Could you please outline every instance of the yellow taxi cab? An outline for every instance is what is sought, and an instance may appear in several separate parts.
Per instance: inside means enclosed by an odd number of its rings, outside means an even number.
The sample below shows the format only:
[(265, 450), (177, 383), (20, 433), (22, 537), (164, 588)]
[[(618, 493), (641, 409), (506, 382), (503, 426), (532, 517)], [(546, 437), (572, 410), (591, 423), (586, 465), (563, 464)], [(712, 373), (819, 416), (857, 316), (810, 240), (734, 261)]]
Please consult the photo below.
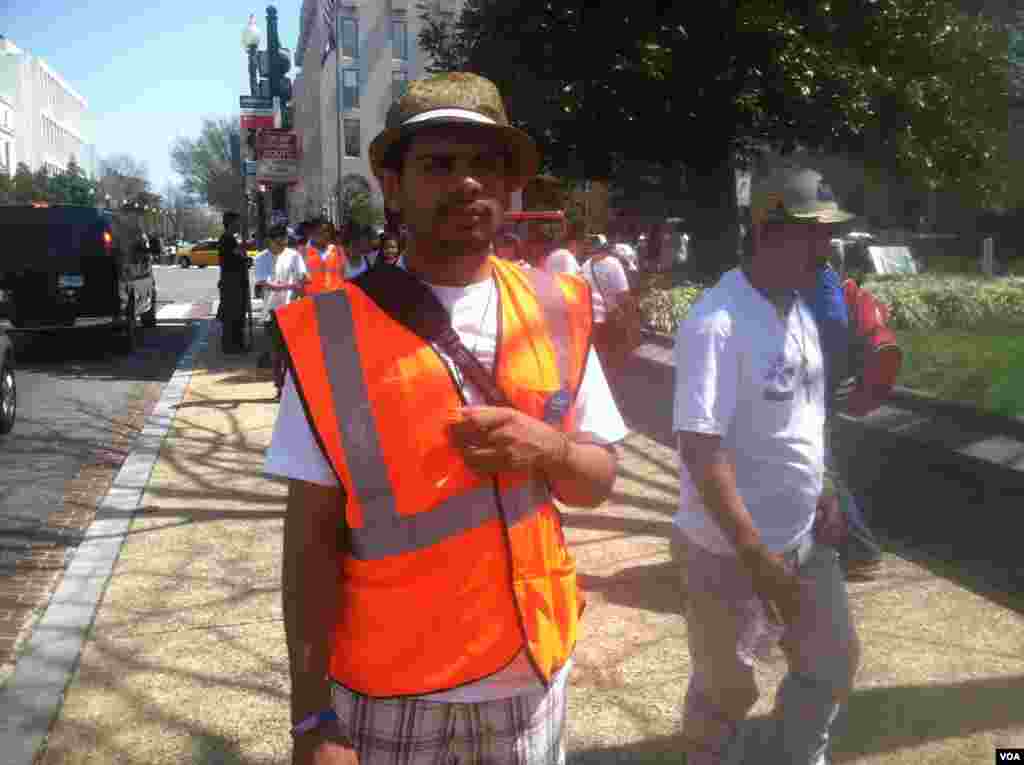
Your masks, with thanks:
[[(177, 259), (178, 265), (182, 268), (193, 266), (204, 268), (208, 266), (219, 266), (219, 244), (217, 239), (202, 240), (187, 250), (179, 249)], [(254, 242), (246, 242), (246, 252), (250, 260), (250, 267), (255, 258), (260, 252), (254, 248)]]

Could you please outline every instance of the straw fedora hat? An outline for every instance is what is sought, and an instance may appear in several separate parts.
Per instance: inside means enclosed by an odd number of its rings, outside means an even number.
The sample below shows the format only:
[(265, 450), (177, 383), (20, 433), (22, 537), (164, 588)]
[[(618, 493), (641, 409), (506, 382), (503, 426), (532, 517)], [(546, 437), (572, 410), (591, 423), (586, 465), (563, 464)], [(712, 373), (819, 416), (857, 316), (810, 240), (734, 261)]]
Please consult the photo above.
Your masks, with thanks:
[(389, 150), (399, 141), (421, 130), (442, 125), (475, 125), (487, 128), (499, 136), (509, 149), (510, 163), (506, 173), (512, 190), (519, 190), (537, 173), (539, 166), (539, 154), (532, 138), (524, 132), (510, 125), (503, 100), (496, 86), (490, 80), (469, 72), (450, 72), (412, 81), (401, 98), (392, 103), (386, 118), (385, 129), (373, 139), (369, 148), (371, 169), (378, 178), (387, 167)]

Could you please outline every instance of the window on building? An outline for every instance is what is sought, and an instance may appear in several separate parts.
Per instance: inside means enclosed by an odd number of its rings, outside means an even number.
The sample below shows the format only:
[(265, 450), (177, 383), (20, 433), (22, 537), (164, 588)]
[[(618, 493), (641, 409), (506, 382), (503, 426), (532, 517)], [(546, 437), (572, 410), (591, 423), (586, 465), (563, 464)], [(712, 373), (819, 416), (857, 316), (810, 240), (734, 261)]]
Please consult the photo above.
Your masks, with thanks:
[(342, 110), (359, 109), (359, 70), (356, 68), (347, 68), (342, 71)]
[(354, 8), (353, 10), (353, 16), (339, 16), (339, 38), (342, 55), (358, 60), (358, 19), (354, 17)]
[(405, 17), (397, 17), (392, 19), (391, 24), (392, 53), (393, 59), (404, 61), (408, 61), (408, 46), (407, 23)]
[(344, 119), (343, 123), (345, 150), (345, 156), (352, 157), (359, 157), (361, 144), (360, 133), (360, 124), (358, 119)]
[(398, 100), (404, 94), (408, 86), (408, 76), (406, 72), (401, 70), (392, 71), (392, 100)]

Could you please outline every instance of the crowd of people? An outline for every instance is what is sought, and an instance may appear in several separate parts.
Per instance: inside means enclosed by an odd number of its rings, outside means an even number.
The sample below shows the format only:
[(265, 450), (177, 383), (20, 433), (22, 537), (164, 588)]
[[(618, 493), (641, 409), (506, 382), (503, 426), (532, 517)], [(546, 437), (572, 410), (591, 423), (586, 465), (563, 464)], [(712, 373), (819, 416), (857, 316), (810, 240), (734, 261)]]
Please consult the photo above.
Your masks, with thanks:
[[(612, 391), (625, 366), (615, 347), (624, 305), (630, 304), (630, 257), (605, 240), (581, 264), (570, 249), (535, 226), (521, 242), (500, 227), (511, 195), (537, 173), (540, 158), (531, 137), (510, 125), (497, 87), (477, 75), (455, 72), (411, 82), (369, 149), (391, 219), (402, 220), (405, 237), (317, 220), (271, 230), (255, 270), (280, 406), (264, 470), (289, 481), (284, 537), (282, 594), (290, 666), (293, 761), (296, 765), (462, 763), (498, 765), (561, 765), (565, 762), (566, 691), (584, 600), (557, 506), (597, 507), (611, 495), (626, 427)], [(848, 218), (818, 172), (784, 167), (754, 183), (747, 250), (742, 263), (704, 293), (677, 331), (675, 401), (664, 403), (678, 437), (680, 504), (674, 519), (692, 670), (681, 713), (684, 746), (691, 765), (731, 763), (746, 716), (758, 697), (753, 666), (779, 644), (789, 664), (775, 707), (778, 753), (765, 761), (809, 765), (827, 764), (830, 728), (853, 683), (861, 651), (848, 603), (839, 550), (850, 549), (841, 505), (853, 501), (831, 469), (826, 422), (840, 386), (846, 311), (826, 264), (832, 226)], [(225, 215), (222, 288), (226, 351), (236, 347), (237, 299), (243, 286), (231, 260), (236, 219)], [(879, 549), (861, 545), (862, 559), (877, 558)]]
[[(283, 385), (285, 362), (281, 345), (272, 320), (274, 310), (300, 298), (338, 289), (345, 280), (351, 280), (379, 264), (395, 264), (399, 258), (401, 236), (387, 229), (378, 234), (369, 226), (352, 223), (338, 230), (330, 220), (315, 218), (290, 226), (279, 224), (269, 228), (265, 241), (266, 248), (257, 256), (253, 265), (253, 293), (262, 300), (262, 320), (265, 345), (260, 356), (260, 366), (271, 367), (279, 398)], [(248, 260), (237, 240), (239, 216), (232, 211), (223, 215), (224, 233), (219, 241), (219, 254), (221, 265), (219, 320), (223, 323), (222, 349), (227, 355), (246, 351), (245, 334), (250, 291)]]

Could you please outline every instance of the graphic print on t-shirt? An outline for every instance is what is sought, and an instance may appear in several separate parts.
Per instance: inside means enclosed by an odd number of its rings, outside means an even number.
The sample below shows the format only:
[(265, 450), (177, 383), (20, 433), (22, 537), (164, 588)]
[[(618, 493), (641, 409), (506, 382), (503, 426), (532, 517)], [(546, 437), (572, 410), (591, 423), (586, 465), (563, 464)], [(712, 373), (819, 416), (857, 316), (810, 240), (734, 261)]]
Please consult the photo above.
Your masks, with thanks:
[(780, 352), (772, 360), (764, 374), (764, 378), (766, 385), (763, 395), (766, 400), (777, 401), (785, 401), (793, 399), (797, 381), (798, 371), (802, 371), (806, 378), (807, 370), (798, 370), (797, 365), (786, 359), (785, 354)]

